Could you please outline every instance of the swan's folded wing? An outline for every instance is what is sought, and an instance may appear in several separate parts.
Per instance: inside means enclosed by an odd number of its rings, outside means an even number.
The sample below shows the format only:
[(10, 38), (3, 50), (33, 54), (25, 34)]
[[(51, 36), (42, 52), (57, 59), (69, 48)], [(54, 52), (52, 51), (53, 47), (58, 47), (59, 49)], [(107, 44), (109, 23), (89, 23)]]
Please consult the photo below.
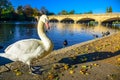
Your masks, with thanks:
[(18, 54), (16, 55), (21, 54), (29, 54), (33, 52), (35, 52), (35, 50), (39, 47), (43, 47), (43, 46), (40, 40), (34, 39), (25, 39), (27, 40), (22, 40), (15, 43), (11, 45), (6, 48), (5, 53), (12, 54)]

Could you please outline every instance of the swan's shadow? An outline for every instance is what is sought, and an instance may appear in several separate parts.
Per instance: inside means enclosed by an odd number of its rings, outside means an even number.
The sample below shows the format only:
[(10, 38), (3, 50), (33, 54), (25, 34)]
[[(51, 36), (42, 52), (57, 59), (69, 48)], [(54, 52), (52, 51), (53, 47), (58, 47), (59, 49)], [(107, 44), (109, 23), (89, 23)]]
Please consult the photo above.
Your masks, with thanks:
[(0, 57), (0, 66), (13, 62), (13, 61), (10, 60), (10, 59), (2, 57)]
[(64, 58), (57, 62), (62, 63), (63, 63), (71, 65), (79, 64), (82, 63), (95, 61), (100, 60), (106, 59), (112, 57), (116, 56), (120, 54), (120, 50), (114, 53), (108, 52), (97, 52), (85, 54), (73, 57), (68, 57)]

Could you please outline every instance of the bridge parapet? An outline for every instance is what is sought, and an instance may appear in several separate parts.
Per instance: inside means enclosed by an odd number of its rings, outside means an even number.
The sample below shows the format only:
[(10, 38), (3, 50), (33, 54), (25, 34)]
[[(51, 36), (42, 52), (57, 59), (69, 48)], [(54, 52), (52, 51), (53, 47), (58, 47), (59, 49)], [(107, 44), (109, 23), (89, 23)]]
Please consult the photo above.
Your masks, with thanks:
[(105, 14), (81, 14), (67, 15), (56, 15), (48, 16), (50, 20), (53, 19), (55, 19), (59, 21), (60, 23), (61, 20), (69, 18), (70, 19), (74, 21), (75, 22), (77, 22), (79, 20), (84, 20), (82, 19), (86, 20), (89, 19), (93, 20), (93, 19), (99, 23), (101, 23), (108, 20), (109, 21), (114, 19), (115, 20), (120, 20), (120, 13), (107, 13)]

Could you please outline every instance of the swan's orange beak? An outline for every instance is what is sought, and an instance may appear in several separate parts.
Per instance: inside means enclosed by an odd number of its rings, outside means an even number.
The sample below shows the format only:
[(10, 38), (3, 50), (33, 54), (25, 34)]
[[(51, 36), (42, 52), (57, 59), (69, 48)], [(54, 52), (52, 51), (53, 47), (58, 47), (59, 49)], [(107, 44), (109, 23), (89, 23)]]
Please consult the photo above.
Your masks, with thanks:
[(46, 22), (45, 25), (47, 29), (50, 29), (49, 22)]

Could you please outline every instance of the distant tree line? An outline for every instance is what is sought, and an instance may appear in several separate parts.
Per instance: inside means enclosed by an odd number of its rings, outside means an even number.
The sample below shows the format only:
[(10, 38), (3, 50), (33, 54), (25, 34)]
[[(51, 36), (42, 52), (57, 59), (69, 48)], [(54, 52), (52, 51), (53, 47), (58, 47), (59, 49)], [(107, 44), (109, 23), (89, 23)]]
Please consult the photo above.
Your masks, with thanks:
[[(72, 10), (69, 12), (65, 10), (63, 10), (57, 14), (60, 15), (66, 15), (75, 14), (75, 12), (76, 11)], [(106, 8), (106, 13), (112, 13), (113, 11), (111, 6)], [(93, 14), (93, 12), (91, 11), (87, 11), (89, 12), (79, 13), (80, 14)]]
[[(48, 15), (56, 15), (52, 12), (50, 12), (44, 7), (40, 7), (42, 8), (38, 10), (37, 8), (33, 8), (29, 5), (24, 5), (26, 6), (19, 5), (16, 10), (14, 8), (9, 0), (0, 0), (0, 21), (31, 21), (35, 20), (35, 16), (40, 16), (41, 12), (43, 12)], [(73, 10), (69, 11), (69, 12), (65, 10), (63, 10), (57, 14), (60, 15), (66, 15), (75, 14), (75, 11)], [(107, 7), (106, 12), (107, 13), (112, 13), (112, 7), (110, 6), (111, 7)], [(91, 11), (87, 11), (89, 12), (79, 13), (80, 14), (93, 14), (93, 12)]]
[[(72, 10), (69, 12), (65, 10), (62, 10), (62, 11), (57, 14), (60, 15), (65, 15), (76, 14), (74, 10)], [(89, 12), (79, 13), (80, 14), (93, 14), (93, 12), (91, 11), (87, 11)]]
[[(66, 15), (75, 14), (75, 12), (76, 11), (72, 10), (69, 12), (65, 10), (63, 10), (57, 14), (60, 15)], [(111, 6), (106, 8), (106, 13), (112, 13), (113, 11)], [(91, 11), (87, 11), (89, 12), (79, 13), (80, 14), (93, 14), (93, 12)]]
[(57, 14), (60, 15), (66, 15), (71, 14), (75, 14), (75, 12), (76, 11), (72, 10), (69, 12), (65, 10), (62, 10), (62, 11)]

